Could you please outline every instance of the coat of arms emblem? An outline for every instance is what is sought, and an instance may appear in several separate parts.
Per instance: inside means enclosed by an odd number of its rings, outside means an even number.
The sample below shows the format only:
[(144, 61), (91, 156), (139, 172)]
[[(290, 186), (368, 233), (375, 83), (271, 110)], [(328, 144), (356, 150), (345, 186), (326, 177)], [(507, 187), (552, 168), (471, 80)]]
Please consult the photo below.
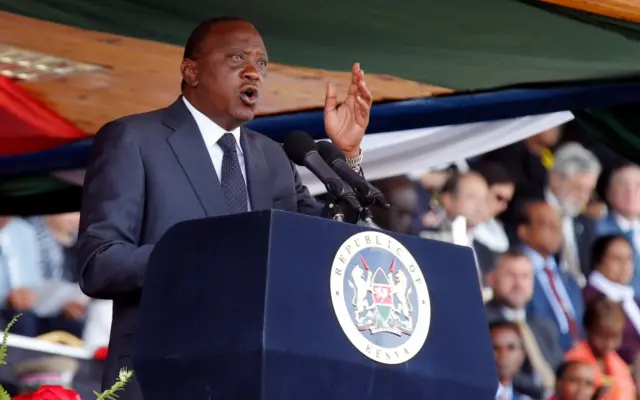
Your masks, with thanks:
[(366, 356), (376, 361), (387, 364), (398, 364), (408, 361), (420, 351), (427, 337), (430, 323), (430, 304), (428, 290), (423, 274), (410, 252), (399, 242), (390, 236), (380, 232), (369, 231), (356, 234), (343, 243), (335, 256), (331, 276), (332, 302), (341, 327), (352, 344)]

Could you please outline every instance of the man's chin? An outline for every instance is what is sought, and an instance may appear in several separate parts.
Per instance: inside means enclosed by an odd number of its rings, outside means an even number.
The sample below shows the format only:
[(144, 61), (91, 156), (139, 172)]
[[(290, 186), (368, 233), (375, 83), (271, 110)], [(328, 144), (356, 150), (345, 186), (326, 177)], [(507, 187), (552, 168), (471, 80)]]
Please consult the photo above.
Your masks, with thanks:
[(244, 106), (246, 107), (239, 107), (234, 110), (233, 111), (233, 116), (238, 120), (243, 122), (247, 122), (253, 119), (255, 115), (255, 110), (251, 108)]

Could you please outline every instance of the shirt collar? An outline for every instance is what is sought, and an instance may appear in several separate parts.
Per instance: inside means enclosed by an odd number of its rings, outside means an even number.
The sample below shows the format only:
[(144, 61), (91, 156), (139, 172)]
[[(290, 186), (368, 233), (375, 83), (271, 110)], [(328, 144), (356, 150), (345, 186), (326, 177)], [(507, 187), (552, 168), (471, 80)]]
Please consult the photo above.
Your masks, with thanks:
[[(181, 97), (187, 108), (194, 118), (199, 129), (208, 148), (216, 144), (218, 141), (227, 131), (221, 127), (197, 109), (183, 96)], [(240, 145), (240, 135), (241, 129), (239, 127), (231, 131), (238, 144), (238, 149), (242, 154), (242, 149)]]
[(526, 313), (525, 309), (515, 309), (504, 306), (502, 308), (502, 314), (505, 319), (509, 321), (520, 322), (525, 322), (526, 320)]
[(537, 252), (531, 248), (526, 245), (523, 250), (532, 262), (535, 272), (541, 271), (544, 267), (548, 266), (553, 270), (557, 270), (557, 265), (555, 260), (553, 256), (550, 256), (545, 259)]
[(625, 232), (629, 232), (631, 231), (635, 232), (639, 231), (640, 225), (638, 221), (631, 221), (617, 213), (613, 213), (613, 217), (616, 224), (617, 224), (621, 231)]
[(512, 384), (504, 385), (500, 382), (496, 397), (500, 398), (504, 398), (511, 399), (513, 396), (513, 388)]

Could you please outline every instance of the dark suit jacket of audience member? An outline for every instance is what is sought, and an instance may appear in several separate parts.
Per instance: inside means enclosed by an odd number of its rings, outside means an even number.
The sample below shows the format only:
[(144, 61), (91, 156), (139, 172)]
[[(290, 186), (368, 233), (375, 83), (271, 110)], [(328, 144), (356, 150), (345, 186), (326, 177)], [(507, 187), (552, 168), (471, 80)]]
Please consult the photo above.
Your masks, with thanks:
[[(592, 270), (591, 259), (591, 248), (597, 236), (596, 221), (585, 215), (579, 215), (573, 219), (575, 241), (578, 251), (578, 255), (580, 263), (580, 269), (585, 276), (588, 276)], [(512, 203), (519, 202), (515, 206), (520, 210), (525, 202), (536, 201), (545, 201), (545, 190), (543, 189), (538, 191), (522, 192), (520, 198), (512, 200)], [(517, 236), (517, 222), (514, 218), (505, 227), (510, 243), (522, 244)], [(560, 262), (562, 255), (558, 254), (555, 259)]]
[[(527, 313), (541, 317), (553, 322), (558, 334), (557, 338), (560, 343), (561, 348), (565, 351), (570, 350), (573, 346), (573, 338), (571, 332), (559, 332), (559, 327), (550, 301), (541, 285), (537, 275), (536, 275), (533, 295), (527, 306)], [(558, 269), (558, 274), (564, 285), (568, 296), (575, 312), (575, 320), (578, 325), (580, 332), (578, 332), (580, 338), (584, 337), (584, 330), (582, 324), (582, 320), (584, 312), (584, 302), (582, 294), (582, 289), (571, 275), (561, 269)]]
[[(626, 322), (623, 335), (623, 341), (621, 346), (618, 350), (618, 354), (628, 363), (633, 364), (640, 349), (640, 335), (636, 330), (628, 317), (626, 317)], [(602, 294), (599, 290), (587, 283), (583, 290), (584, 299), (586, 304), (597, 296)], [(636, 303), (640, 306), (640, 301), (636, 299)]]
[[(564, 359), (564, 354), (558, 342), (558, 333), (553, 322), (543, 317), (536, 316), (527, 314), (527, 322), (538, 343), (543, 356), (554, 371), (560, 366)], [(524, 364), (521, 371), (514, 380), (514, 387), (518, 392), (536, 399), (542, 399), (544, 396), (544, 388), (534, 380), (532, 365), (527, 358)], [(497, 300), (492, 300), (487, 303), (485, 307), (487, 318), (489, 322), (505, 319), (502, 309), (502, 304)]]

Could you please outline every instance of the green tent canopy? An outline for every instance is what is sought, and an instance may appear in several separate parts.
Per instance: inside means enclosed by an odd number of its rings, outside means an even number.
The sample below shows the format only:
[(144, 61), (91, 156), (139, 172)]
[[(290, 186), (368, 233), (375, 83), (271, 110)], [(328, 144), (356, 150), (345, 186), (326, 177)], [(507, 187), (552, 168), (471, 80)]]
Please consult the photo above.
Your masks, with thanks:
[(191, 29), (202, 19), (219, 16), (240, 16), (252, 21), (263, 35), (272, 61), (283, 64), (343, 71), (353, 61), (359, 61), (367, 72), (380, 73), (461, 90), (474, 90), (521, 83), (600, 78), (634, 74), (640, 71), (640, 45), (629, 38), (640, 32), (637, 25), (558, 7), (544, 5), (538, 1), (496, 0), (408, 0), (401, 2), (374, 0), (271, 1), (147, 0), (0, 0), (0, 10), (78, 27), (183, 46)]

